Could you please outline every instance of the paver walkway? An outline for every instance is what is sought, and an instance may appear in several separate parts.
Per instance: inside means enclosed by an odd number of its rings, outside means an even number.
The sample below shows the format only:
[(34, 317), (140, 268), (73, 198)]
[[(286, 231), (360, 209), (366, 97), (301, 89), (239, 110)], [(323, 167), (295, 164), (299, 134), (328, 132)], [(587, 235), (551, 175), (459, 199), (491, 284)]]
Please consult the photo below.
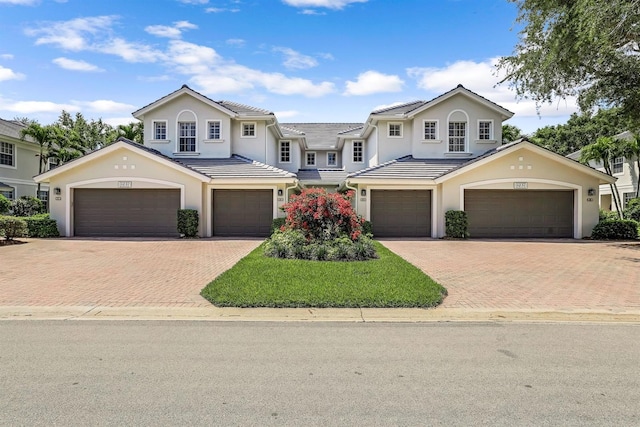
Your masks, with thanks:
[(112, 240), (97, 239), (30, 239), (26, 244), (0, 247), (0, 306), (64, 306), (151, 307), (203, 307), (211, 304), (198, 294), (204, 286), (247, 254), (261, 243), (261, 239), (237, 240), (209, 239), (187, 240), (119, 239)]
[(476, 240), (462, 241), (440, 240), (397, 240), (385, 239), (381, 242), (388, 248), (423, 270), (427, 274), (447, 288), (449, 293), (441, 307), (449, 308), (496, 309), (605, 310), (619, 311), (640, 309), (640, 242), (604, 242), (565, 240), (540, 240), (524, 241), (502, 240)]

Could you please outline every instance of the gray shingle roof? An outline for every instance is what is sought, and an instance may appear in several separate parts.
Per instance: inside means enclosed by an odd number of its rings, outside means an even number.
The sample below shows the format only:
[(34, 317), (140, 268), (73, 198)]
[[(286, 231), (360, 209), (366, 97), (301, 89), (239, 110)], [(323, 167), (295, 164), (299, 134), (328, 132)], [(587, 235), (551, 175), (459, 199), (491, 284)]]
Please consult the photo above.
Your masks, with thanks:
[(338, 135), (345, 135), (343, 134), (357, 130), (359, 131), (363, 125), (362, 123), (281, 123), (281, 128), (292, 131), (299, 135), (304, 134), (308, 148), (327, 149), (331, 149), (336, 148)]
[(232, 158), (218, 159), (190, 159), (184, 158), (173, 159), (178, 163), (189, 168), (212, 178), (292, 178), (296, 176), (295, 174), (284, 170), (237, 155), (232, 155)]
[(300, 169), (297, 174), (298, 179), (304, 184), (324, 184), (331, 185), (329, 184), (337, 185), (341, 184), (347, 177), (347, 171), (340, 169)]
[(351, 178), (396, 179), (434, 179), (470, 161), (467, 159), (416, 159), (411, 156), (406, 156), (347, 175)]
[[(4, 135), (18, 139), (21, 139), (20, 131), (26, 127), (25, 125), (19, 122), (0, 119), (0, 135)], [(30, 140), (30, 136), (25, 139)]]

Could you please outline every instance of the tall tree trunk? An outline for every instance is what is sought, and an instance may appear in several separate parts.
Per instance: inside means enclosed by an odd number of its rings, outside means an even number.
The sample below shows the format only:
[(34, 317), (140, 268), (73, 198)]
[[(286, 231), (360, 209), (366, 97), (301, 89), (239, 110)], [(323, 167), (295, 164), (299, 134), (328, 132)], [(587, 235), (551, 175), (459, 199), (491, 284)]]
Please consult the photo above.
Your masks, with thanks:
[[(616, 183), (615, 182), (610, 185), (613, 200), (620, 219), (623, 219), (623, 213), (622, 213), (618, 190)], [(612, 172), (608, 161), (604, 161), (603, 163), (605, 171), (608, 175), (612, 176)]]

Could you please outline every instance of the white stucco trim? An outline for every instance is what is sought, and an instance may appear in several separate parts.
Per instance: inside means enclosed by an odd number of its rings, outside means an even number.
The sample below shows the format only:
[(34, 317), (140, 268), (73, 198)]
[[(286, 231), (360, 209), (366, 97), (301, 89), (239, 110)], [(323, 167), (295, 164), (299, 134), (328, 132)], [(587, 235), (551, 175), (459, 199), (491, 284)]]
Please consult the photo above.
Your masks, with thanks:
[[(459, 190), (460, 210), (464, 210), (464, 189), (479, 189), (494, 184), (502, 184), (523, 181), (530, 183), (536, 183), (555, 186), (558, 189), (569, 189), (574, 191), (574, 227), (573, 234), (575, 239), (582, 239), (583, 214), (582, 209), (582, 201), (583, 195), (582, 186), (567, 182), (553, 180), (534, 178), (505, 178), (501, 179), (497, 179), (473, 182), (460, 185)], [(521, 190), (525, 192), (529, 190)]]
[[(120, 176), (116, 177), (99, 178), (74, 182), (67, 184), (64, 191), (65, 203), (65, 215), (66, 237), (73, 237), (72, 218), (72, 204), (71, 191), (76, 188), (88, 185), (98, 184), (110, 182), (124, 181), (141, 182), (164, 185), (168, 187), (180, 189), (180, 208), (184, 210), (186, 197), (185, 192), (185, 185), (183, 184), (167, 181), (149, 178), (135, 177)], [(102, 188), (100, 187), (89, 187), (92, 188)], [(106, 188), (113, 188), (111, 187), (103, 187)]]

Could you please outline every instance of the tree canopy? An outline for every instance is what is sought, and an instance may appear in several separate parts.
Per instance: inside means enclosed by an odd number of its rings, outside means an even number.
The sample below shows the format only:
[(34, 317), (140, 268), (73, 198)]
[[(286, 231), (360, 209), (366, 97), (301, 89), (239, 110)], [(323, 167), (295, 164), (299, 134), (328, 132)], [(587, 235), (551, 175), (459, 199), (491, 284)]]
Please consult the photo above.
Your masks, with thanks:
[(497, 66), (507, 74), (504, 80), (511, 84), (519, 97), (533, 99), (539, 104), (550, 103), (559, 98), (577, 96), (581, 111), (590, 111), (595, 107), (620, 107), (622, 114), (630, 118), (635, 129), (640, 126), (640, 0), (508, 0), (518, 5), (517, 24), (523, 24), (518, 43), (513, 54), (502, 58)]

